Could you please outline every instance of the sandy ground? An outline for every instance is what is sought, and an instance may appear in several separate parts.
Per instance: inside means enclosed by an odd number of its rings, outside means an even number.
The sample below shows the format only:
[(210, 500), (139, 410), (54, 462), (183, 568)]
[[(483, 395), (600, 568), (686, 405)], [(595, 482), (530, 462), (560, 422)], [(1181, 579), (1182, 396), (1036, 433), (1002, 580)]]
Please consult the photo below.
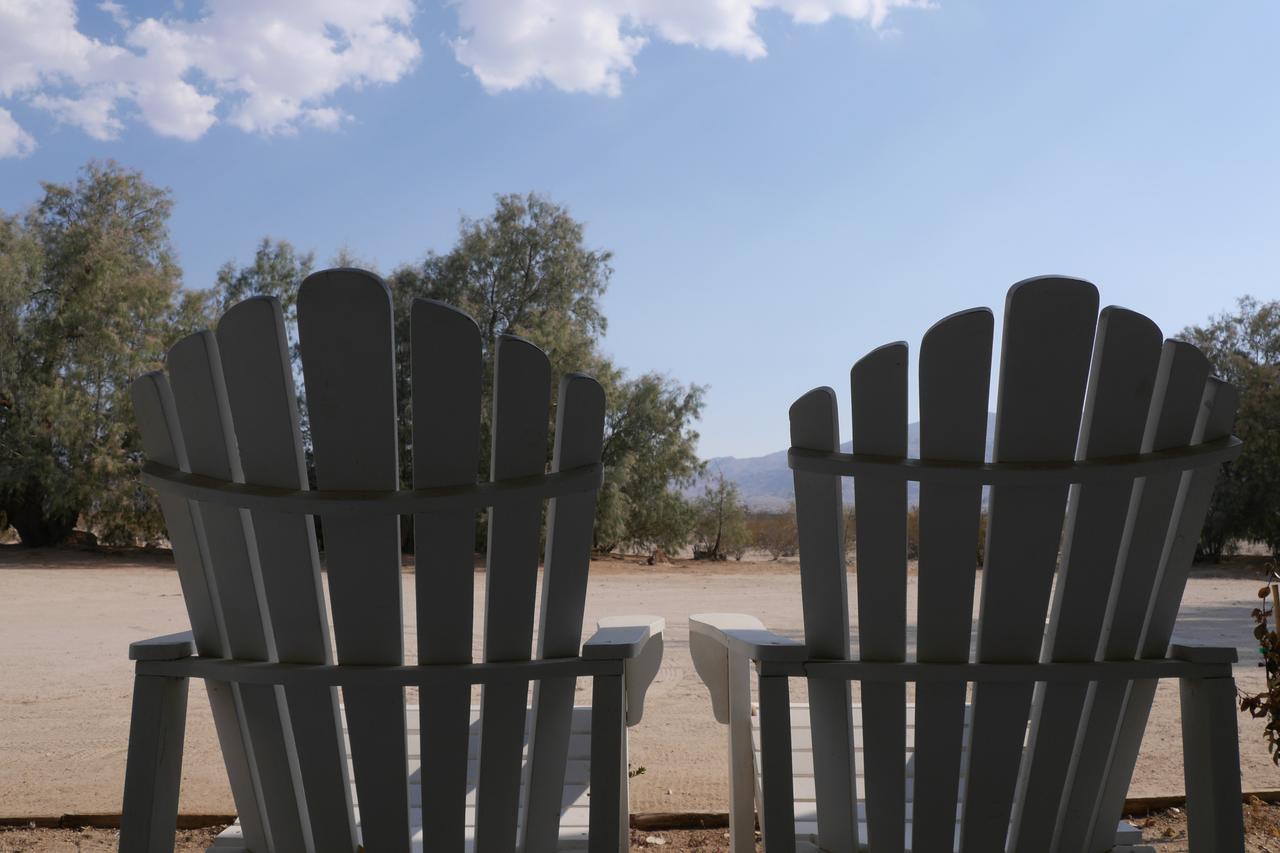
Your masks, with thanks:
[[(119, 812), (133, 677), (125, 649), (131, 640), (186, 629), (186, 618), (176, 575), (163, 557), (116, 557), (58, 551), (28, 551), (0, 545), (0, 817)], [(794, 564), (736, 564), (645, 567), (633, 563), (595, 562), (587, 609), (588, 633), (599, 616), (652, 612), (668, 619), (665, 661), (647, 699), (644, 721), (630, 732), (631, 763), (647, 770), (632, 782), (632, 812), (727, 811), (726, 732), (712, 718), (708, 696), (694, 673), (688, 654), (687, 613), (700, 610), (736, 611), (758, 615), (772, 629), (798, 637), (801, 626), (798, 576)], [(1256, 601), (1257, 580), (1226, 572), (1201, 569), (1190, 582), (1179, 619), (1178, 634), (1199, 641), (1237, 645), (1243, 662), (1235, 671), (1241, 687), (1260, 690), (1262, 671), (1255, 666), (1249, 612)], [(202, 684), (192, 684), (181, 800), (183, 814), (224, 814), (233, 812)], [(1183, 792), (1177, 685), (1165, 682), (1159, 690), (1130, 797), (1176, 795)], [(1244, 789), (1280, 789), (1280, 773), (1265, 754), (1259, 721), (1239, 718)], [(406, 631), (413, 632), (413, 575), (405, 573)], [(482, 625), (483, 574), (476, 574), (476, 625)], [(793, 698), (804, 699), (803, 683), (795, 684)], [(587, 701), (590, 693), (583, 682), (579, 699)], [(915, 577), (908, 596), (914, 610)]]
[[(0, 853), (61, 853), (76, 850), (115, 850), (119, 835), (110, 830), (0, 830)], [(725, 829), (667, 831), (631, 830), (631, 849), (668, 853), (720, 852), (728, 849), (728, 834)], [(1142, 830), (1143, 841), (1161, 853), (1188, 853), (1187, 832), (1187, 815), (1180, 809), (1166, 809), (1147, 815), (1135, 815), (1131, 818)], [(1245, 853), (1276, 853), (1280, 848), (1280, 807), (1259, 803), (1244, 807)], [(203, 853), (221, 827), (211, 827), (207, 830), (179, 833), (174, 849), (181, 853)]]
[[(118, 849), (118, 835), (114, 830), (92, 829), (68, 830), (20, 829), (0, 830), (0, 853), (69, 853), (73, 851), (108, 851)], [(728, 850), (729, 834), (723, 829), (661, 831), (632, 829), (631, 851), (662, 851), (666, 853), (692, 853)], [(1142, 830), (1144, 842), (1160, 853), (1189, 853), (1186, 813), (1180, 809), (1174, 808), (1128, 816)], [(1277, 853), (1280, 849), (1280, 806), (1255, 802), (1243, 807), (1246, 836), (1245, 853)], [(175, 843), (175, 853), (204, 853), (222, 827), (218, 826), (195, 831), (179, 831)], [(758, 841), (755, 849), (762, 850)]]

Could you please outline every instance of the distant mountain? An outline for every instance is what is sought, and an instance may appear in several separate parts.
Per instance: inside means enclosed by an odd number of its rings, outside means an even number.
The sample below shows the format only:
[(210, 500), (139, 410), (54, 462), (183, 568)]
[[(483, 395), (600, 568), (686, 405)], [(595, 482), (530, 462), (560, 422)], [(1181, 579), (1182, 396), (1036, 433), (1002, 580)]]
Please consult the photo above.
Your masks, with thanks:
[[(693, 497), (702, 494), (705, 486), (721, 474), (728, 480), (736, 484), (742, 498), (750, 509), (758, 511), (777, 511), (785, 509), (794, 497), (792, 472), (787, 465), (787, 451), (783, 450), (761, 456), (744, 458), (728, 456), (708, 459), (706, 475), (685, 491), (686, 496)], [(908, 456), (918, 457), (920, 449), (920, 423), (914, 422), (908, 425)], [(988, 419), (985, 458), (989, 461), (992, 457), (995, 413), (988, 413)], [(918, 483), (910, 482), (908, 486), (908, 503), (918, 503)], [(852, 501), (852, 481), (845, 478), (845, 501)], [(852, 442), (846, 442), (840, 446), (842, 452), (851, 452)]]

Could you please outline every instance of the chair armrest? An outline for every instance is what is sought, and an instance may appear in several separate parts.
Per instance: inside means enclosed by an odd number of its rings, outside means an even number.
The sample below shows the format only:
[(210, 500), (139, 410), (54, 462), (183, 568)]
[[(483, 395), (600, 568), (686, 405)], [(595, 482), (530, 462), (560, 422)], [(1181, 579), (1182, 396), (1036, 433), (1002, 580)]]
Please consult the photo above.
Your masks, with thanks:
[(196, 652), (191, 631), (186, 631), (133, 642), (129, 647), (129, 659), (135, 661), (164, 661), (177, 660), (190, 657)]
[[(767, 631), (759, 620), (749, 615), (718, 613), (692, 614), (689, 619), (689, 647), (695, 670), (709, 691), (715, 718), (721, 724), (730, 724), (730, 667), (747, 668), (749, 660), (777, 659), (804, 660), (808, 651), (804, 644)], [(738, 680), (736, 690), (746, 690), (745, 682)], [(740, 697), (741, 702), (749, 703), (749, 696)]]
[(635, 616), (608, 617), (598, 621), (596, 633), (583, 644), (582, 659), (597, 660), (604, 659), (625, 660), (638, 657), (651, 637), (660, 636), (665, 628), (665, 620), (661, 617), (643, 615)]
[(661, 617), (643, 615), (610, 617), (598, 620), (596, 633), (585, 643), (581, 654), (584, 659), (621, 659), (624, 663), (624, 685), (626, 708), (626, 726), (634, 726), (642, 720), (645, 696), (660, 667), (663, 655), (665, 620)]
[(1175, 638), (1170, 644), (1167, 655), (1169, 659), (1195, 663), (1203, 663), (1212, 664), (1219, 663), (1234, 664), (1238, 662), (1238, 652), (1235, 647), (1227, 646), (1214, 646), (1196, 643)]
[(803, 661), (807, 659), (807, 646), (802, 642), (768, 631), (757, 618), (740, 614), (714, 613), (702, 613), (689, 616), (689, 624), (691, 641), (695, 634), (709, 639), (723, 646), (729, 653), (742, 656), (754, 661), (789, 662)]

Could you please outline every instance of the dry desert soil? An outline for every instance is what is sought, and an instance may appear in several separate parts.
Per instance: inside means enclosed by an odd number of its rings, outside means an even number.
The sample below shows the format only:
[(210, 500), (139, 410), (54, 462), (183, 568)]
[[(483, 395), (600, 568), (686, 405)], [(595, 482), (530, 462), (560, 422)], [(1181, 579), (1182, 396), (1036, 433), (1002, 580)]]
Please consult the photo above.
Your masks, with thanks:
[[(188, 627), (177, 578), (167, 553), (111, 553), (31, 549), (0, 545), (0, 818), (119, 812), (133, 677), (125, 649), (131, 641)], [(664, 663), (646, 702), (644, 720), (630, 731), (630, 763), (646, 770), (631, 783), (633, 813), (727, 811), (726, 731), (713, 720), (708, 696), (693, 671), (688, 652), (687, 614), (711, 610), (755, 614), (770, 628), (793, 637), (802, 634), (798, 571), (795, 563), (678, 563), (654, 566), (630, 559), (593, 561), (585, 631), (605, 615), (652, 613), (667, 618)], [(1263, 684), (1249, 617), (1259, 584), (1258, 566), (1197, 567), (1187, 588), (1177, 626), (1178, 635), (1195, 641), (1237, 646), (1241, 661), (1235, 672), (1240, 687), (1256, 691)], [(192, 683), (181, 798), (183, 814), (230, 814), (233, 809), (201, 684)], [(1159, 688), (1129, 797), (1179, 796), (1183, 791), (1177, 684), (1165, 682)], [(110, 843), (110, 831), (25, 830), (0, 833), (0, 850), (76, 850)], [(1239, 718), (1244, 790), (1280, 790), (1280, 773), (1265, 753), (1259, 721)], [(663, 850), (723, 849), (723, 830), (696, 833), (644, 832), (634, 841), (644, 847), (645, 837), (666, 838)], [(1271, 846), (1250, 848), (1280, 853), (1273, 807), (1258, 805), (1252, 820)], [(406, 636), (415, 632), (412, 558), (403, 572)], [(1178, 817), (1155, 815), (1151, 832), (1174, 832), (1157, 850), (1177, 850)], [(476, 572), (476, 626), (483, 626), (483, 572)], [(793, 681), (793, 700), (804, 701), (804, 683)], [(911, 575), (908, 608), (914, 612), (916, 582)], [(589, 683), (579, 685), (579, 702), (589, 701)], [(190, 850), (208, 840), (195, 836)]]

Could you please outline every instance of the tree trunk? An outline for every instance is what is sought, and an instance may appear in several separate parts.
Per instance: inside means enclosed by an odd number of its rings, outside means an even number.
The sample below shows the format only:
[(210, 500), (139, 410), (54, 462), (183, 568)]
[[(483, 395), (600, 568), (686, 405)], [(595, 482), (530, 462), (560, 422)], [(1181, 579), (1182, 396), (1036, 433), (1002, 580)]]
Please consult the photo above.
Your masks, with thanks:
[(44, 504), (44, 490), (39, 483), (29, 480), (21, 491), (12, 492), (5, 499), (2, 509), (8, 521), (17, 531), (23, 544), (29, 547), (56, 545), (66, 540), (72, 531), (79, 514), (77, 510), (58, 513), (48, 513)]

